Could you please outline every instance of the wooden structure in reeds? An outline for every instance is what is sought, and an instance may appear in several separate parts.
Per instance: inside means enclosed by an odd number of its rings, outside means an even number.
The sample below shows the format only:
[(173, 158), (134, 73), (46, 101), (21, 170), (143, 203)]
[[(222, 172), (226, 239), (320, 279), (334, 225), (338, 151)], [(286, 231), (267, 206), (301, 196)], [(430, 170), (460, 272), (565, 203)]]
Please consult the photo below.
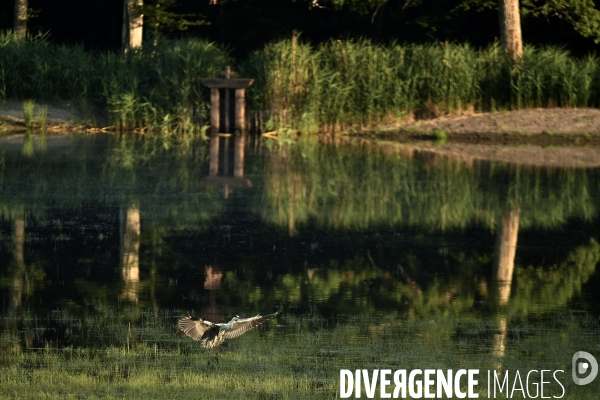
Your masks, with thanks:
[[(222, 131), (226, 132), (230, 132), (232, 124), (235, 131), (243, 132), (245, 128), (245, 91), (255, 81), (252, 79), (231, 79), (233, 73), (228, 65), (223, 73), (224, 78), (205, 78), (201, 79), (201, 83), (211, 89), (211, 101), (210, 124), (212, 133), (217, 133)], [(233, 89), (235, 93), (235, 99), (232, 105), (231, 100), (230, 93)], [(234, 112), (232, 116), (231, 109), (233, 105)]]

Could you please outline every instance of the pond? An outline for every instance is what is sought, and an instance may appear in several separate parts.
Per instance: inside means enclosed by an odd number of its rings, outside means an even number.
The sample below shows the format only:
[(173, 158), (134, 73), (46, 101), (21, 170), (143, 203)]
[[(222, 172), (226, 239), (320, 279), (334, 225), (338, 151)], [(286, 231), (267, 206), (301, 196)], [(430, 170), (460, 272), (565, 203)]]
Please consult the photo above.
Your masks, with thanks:
[[(332, 398), (354, 394), (341, 370), (391, 371), (388, 395), (394, 391), (394, 370), (479, 370), (475, 392), (480, 398), (513, 396), (530, 398), (543, 386), (543, 397), (596, 399), (600, 379), (578, 386), (572, 376), (575, 352), (583, 351), (600, 357), (600, 274), (597, 267), (600, 260), (600, 169), (545, 167), (461, 159), (416, 151), (410, 147), (351, 140), (326, 143), (313, 139), (289, 142), (246, 136), (217, 136), (176, 146), (157, 139), (109, 135), (19, 136), (0, 139), (0, 280), (2, 299), (0, 350), (0, 397), (5, 398), (197, 398), (200, 389), (210, 398)], [(192, 314), (216, 322), (274, 312), (281, 304), (284, 313), (218, 349), (218, 363), (211, 363), (200, 343), (175, 335), (176, 319)], [(593, 361), (577, 362), (577, 377), (591, 376)], [(407, 397), (418, 398), (420, 392), (407, 381)], [(467, 390), (466, 374), (455, 389)]]

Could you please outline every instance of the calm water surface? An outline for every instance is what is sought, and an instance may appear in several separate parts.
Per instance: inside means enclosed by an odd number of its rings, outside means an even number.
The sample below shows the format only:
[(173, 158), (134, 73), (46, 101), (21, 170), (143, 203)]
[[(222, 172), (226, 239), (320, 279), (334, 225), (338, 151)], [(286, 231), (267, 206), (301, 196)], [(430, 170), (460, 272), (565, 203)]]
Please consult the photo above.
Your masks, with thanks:
[[(271, 312), (281, 303), (287, 315), (319, 315), (322, 321), (351, 321), (363, 317), (450, 326), (445, 335), (479, 343), (466, 352), (503, 355), (509, 343), (523, 341), (529, 326), (558, 326), (556, 321), (577, 321), (581, 330), (596, 338), (600, 308), (600, 274), (597, 266), (600, 259), (600, 178), (598, 169), (559, 169), (480, 162), (467, 163), (447, 158), (414, 154), (403, 148), (360, 143), (323, 144), (308, 140), (286, 145), (247, 137), (217, 137), (177, 148), (158, 141), (102, 136), (72, 136), (51, 138), (13, 138), (0, 141), (0, 275), (3, 337), (24, 336), (22, 347), (43, 347), (48, 340), (54, 345), (103, 346), (107, 343), (85, 336), (60, 340), (50, 334), (29, 339), (35, 317), (51, 322), (56, 314), (68, 314), (77, 319), (113, 312), (125, 325), (147, 323), (147, 316), (167, 312), (174, 318), (192, 313), (220, 323), (237, 314), (245, 316)], [(306, 329), (327, 329), (327, 325), (306, 325)]]

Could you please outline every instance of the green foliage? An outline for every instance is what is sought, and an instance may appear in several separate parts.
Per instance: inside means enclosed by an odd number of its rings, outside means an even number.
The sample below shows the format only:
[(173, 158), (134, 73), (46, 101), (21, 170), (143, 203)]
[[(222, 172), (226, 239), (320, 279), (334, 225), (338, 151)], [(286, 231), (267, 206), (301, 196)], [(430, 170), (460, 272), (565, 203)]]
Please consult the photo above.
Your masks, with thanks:
[[(593, 107), (600, 105), (600, 92), (594, 89), (600, 84), (599, 62), (595, 55), (575, 58), (565, 50), (551, 47), (525, 47), (522, 65), (512, 65), (497, 44), (478, 50), (466, 45), (447, 43), (421, 45), (375, 44), (367, 40), (331, 40), (316, 47), (303, 43), (297, 35), (290, 39), (272, 43), (253, 53), (239, 68), (240, 76), (255, 78), (255, 84), (249, 89), (247, 98), (251, 109), (268, 112), (270, 116), (267, 126), (271, 129), (300, 129), (304, 132), (362, 129), (388, 123), (397, 123), (408, 116), (433, 116), (464, 109), (489, 110), (531, 107)], [(221, 72), (231, 61), (225, 50), (202, 40), (157, 40), (154, 44), (123, 54), (87, 52), (80, 47), (52, 46), (42, 37), (21, 41), (11, 34), (2, 34), (0, 38), (0, 92), (2, 100), (34, 98), (39, 101), (69, 100), (82, 109), (105, 109), (111, 123), (122, 129), (160, 132), (165, 136), (181, 138), (187, 130), (197, 135), (201, 130), (201, 122), (207, 120), (209, 92), (199, 81), (204, 77), (219, 77)]]
[(48, 107), (45, 105), (40, 105), (39, 107), (38, 105), (38, 110), (36, 116), (36, 121), (38, 125), (41, 130), (44, 130), (46, 125), (48, 113)]
[(596, 267), (600, 260), (600, 246), (596, 240), (591, 239), (588, 245), (578, 247), (571, 252), (566, 260), (548, 270), (531, 265), (526, 268), (516, 268), (515, 273), (517, 282), (516, 289), (510, 300), (510, 307), (514, 313), (530, 314), (544, 312), (561, 308), (560, 304), (565, 304), (582, 290), (583, 285), (596, 271)]
[(148, 30), (152, 31), (156, 34), (160, 32), (183, 31), (187, 30), (190, 26), (199, 26), (209, 24), (205, 16), (199, 14), (180, 12), (178, 5), (178, 0), (145, 0), (142, 6), (134, 6), (144, 17), (146, 26)]
[(447, 140), (447, 135), (445, 131), (443, 130), (435, 129), (433, 132), (434, 144), (441, 146), (445, 145)]
[(543, 1), (535, 0), (524, 0), (521, 2), (522, 8), (522, 12), (525, 16), (529, 15), (536, 16), (550, 17), (552, 16), (567, 20), (582, 36), (592, 38), (595, 43), (600, 43), (600, 11), (593, 0), (547, 0)]
[(32, 136), (30, 131), (28, 129), (25, 134), (21, 153), (26, 157), (32, 157), (34, 154), (34, 148)]
[[(593, 0), (520, 0), (521, 13), (525, 18), (529, 17), (558, 18), (568, 21), (582, 36), (592, 38), (596, 43), (600, 43), (600, 11)], [(437, 15), (430, 11), (419, 17), (419, 25), (429, 25), (433, 31), (439, 20), (456, 17), (458, 13), (469, 10), (474, 10), (478, 12), (491, 9), (497, 9), (497, 2), (492, 0), (464, 0), (454, 2), (448, 6), (448, 11), (443, 15)], [(372, 13), (376, 15), (389, 0), (307, 0), (311, 6), (332, 5), (337, 9), (348, 7), (363, 14)], [(405, 0), (403, 9), (414, 8), (428, 4), (427, 0)], [(429, 4), (430, 9), (439, 8), (438, 4), (434, 3), (433, 5)]]
[[(13, 33), (0, 34), (0, 86), (3, 96), (2, 100), (34, 98), (38, 101), (50, 102), (67, 99), (82, 108), (99, 108), (107, 111), (112, 122), (126, 129), (159, 130), (168, 119), (167, 131), (172, 135), (179, 135), (192, 120), (196, 125), (201, 119), (199, 113), (207, 108), (208, 90), (200, 82), (201, 77), (218, 77), (220, 71), (230, 62), (227, 53), (214, 44), (205, 41), (192, 39), (175, 41), (159, 40), (141, 50), (131, 51), (124, 54), (89, 52), (80, 47), (73, 47), (50, 44), (43, 36), (24, 41), (18, 40)], [(199, 131), (200, 127), (194, 126), (194, 131)]]
[(598, 106), (600, 97), (594, 88), (600, 80), (598, 58), (592, 55), (579, 59), (572, 56), (565, 50), (551, 47), (535, 48), (526, 45), (522, 64), (514, 65), (507, 59), (497, 43), (484, 49), (477, 50), (467, 45), (448, 44), (404, 45), (393, 43), (387, 46), (375, 44), (367, 40), (329, 41), (315, 48), (301, 42), (298, 37), (267, 45), (264, 50), (255, 52), (243, 66), (244, 74), (256, 78), (256, 83), (249, 93), (249, 100), (253, 108), (272, 111), (269, 129), (302, 127), (304, 132), (319, 130), (336, 130), (352, 127), (362, 128), (397, 122), (411, 113), (427, 116), (472, 108), (479, 110), (561, 106), (566, 107)]

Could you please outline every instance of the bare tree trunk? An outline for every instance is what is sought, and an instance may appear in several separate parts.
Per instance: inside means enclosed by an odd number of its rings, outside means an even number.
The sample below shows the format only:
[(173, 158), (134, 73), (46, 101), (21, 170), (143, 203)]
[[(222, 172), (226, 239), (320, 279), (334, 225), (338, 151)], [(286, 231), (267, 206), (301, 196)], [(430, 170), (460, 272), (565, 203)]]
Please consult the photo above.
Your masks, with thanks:
[(507, 55), (515, 62), (520, 62), (522, 58), (523, 48), (519, 6), (519, 0), (498, 0), (499, 10), (500, 37), (501, 43)]
[(123, 49), (126, 51), (133, 48), (138, 48), (142, 46), (143, 22), (143, 14), (140, 13), (139, 7), (143, 6), (143, 0), (124, 0), (123, 5), (123, 15), (122, 38)]
[(27, 30), (27, 0), (15, 0), (14, 25), (14, 30), (17, 36), (22, 39), (26, 38)]

